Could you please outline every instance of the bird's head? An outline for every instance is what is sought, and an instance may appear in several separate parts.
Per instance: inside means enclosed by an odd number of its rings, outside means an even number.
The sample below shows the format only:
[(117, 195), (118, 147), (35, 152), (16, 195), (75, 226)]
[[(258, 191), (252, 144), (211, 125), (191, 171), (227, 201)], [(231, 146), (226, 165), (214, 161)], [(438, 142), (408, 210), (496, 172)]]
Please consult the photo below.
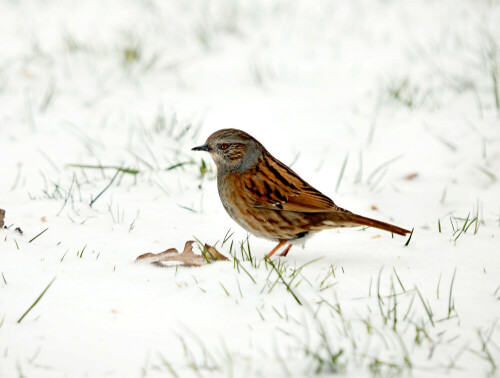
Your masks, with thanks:
[(253, 166), (257, 161), (264, 149), (258, 141), (245, 132), (235, 129), (222, 129), (211, 134), (204, 145), (192, 148), (193, 151), (204, 151), (209, 152), (216, 165), (219, 174), (229, 172), (242, 172)]

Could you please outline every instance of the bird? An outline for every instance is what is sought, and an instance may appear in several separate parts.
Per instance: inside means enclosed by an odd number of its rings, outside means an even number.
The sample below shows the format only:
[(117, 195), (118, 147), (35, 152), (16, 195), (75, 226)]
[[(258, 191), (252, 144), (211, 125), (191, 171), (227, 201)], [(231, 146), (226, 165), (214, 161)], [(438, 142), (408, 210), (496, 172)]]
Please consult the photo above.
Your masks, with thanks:
[(216, 165), (218, 193), (223, 206), (231, 218), (244, 229), (255, 236), (279, 243), (267, 254), (268, 259), (284, 246), (288, 244), (279, 256), (286, 256), (293, 244), (303, 244), (307, 238), (321, 230), (344, 227), (369, 226), (403, 236), (411, 232), (406, 229), (387, 223), (359, 215), (338, 206), (328, 197), (310, 185), (290, 168), (271, 155), (261, 143), (249, 134), (241, 130), (230, 128), (216, 131), (207, 138), (205, 144), (192, 148), (193, 151), (203, 151), (208, 152)]

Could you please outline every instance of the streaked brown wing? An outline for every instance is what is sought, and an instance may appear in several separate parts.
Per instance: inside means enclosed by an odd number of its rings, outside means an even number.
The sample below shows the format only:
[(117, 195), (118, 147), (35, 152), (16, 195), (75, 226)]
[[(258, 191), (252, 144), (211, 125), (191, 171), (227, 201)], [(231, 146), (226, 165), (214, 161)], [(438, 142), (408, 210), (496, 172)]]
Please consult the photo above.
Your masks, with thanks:
[(256, 207), (270, 209), (279, 211), (281, 210), (299, 212), (322, 212), (345, 211), (334, 204), (332, 200), (308, 184), (289, 168), (268, 154), (262, 158), (261, 164), (257, 164), (253, 170), (252, 174), (246, 173), (241, 176), (242, 184), (242, 189), (247, 200)]

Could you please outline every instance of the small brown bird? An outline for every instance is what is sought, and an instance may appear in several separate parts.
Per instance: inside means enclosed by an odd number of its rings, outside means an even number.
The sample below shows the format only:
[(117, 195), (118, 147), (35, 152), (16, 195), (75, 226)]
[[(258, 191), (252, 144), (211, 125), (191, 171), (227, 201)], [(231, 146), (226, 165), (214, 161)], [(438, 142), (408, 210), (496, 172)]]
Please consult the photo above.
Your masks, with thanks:
[(256, 236), (279, 242), (266, 256), (270, 257), (287, 243), (290, 243), (280, 255), (285, 257), (294, 242), (303, 242), (305, 237), (325, 229), (341, 227), (370, 226), (404, 236), (411, 231), (390, 224), (358, 215), (339, 207), (329, 198), (314, 188), (302, 179), (292, 170), (271, 155), (260, 142), (245, 132), (235, 129), (222, 129), (209, 136), (205, 144), (191, 150), (209, 152), (217, 167), (217, 182), (220, 199), (228, 214), (244, 229)]

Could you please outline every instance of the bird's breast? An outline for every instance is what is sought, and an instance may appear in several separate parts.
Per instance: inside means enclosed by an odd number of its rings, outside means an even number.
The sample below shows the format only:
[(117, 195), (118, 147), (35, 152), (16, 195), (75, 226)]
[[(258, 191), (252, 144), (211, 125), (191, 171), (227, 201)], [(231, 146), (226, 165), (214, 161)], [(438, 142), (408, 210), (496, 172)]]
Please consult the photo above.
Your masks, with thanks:
[(243, 174), (235, 173), (231, 173), (218, 178), (218, 190), (221, 201), (225, 209), (232, 219), (247, 231), (257, 236), (271, 240), (294, 240), (302, 237), (310, 231), (309, 223), (302, 213), (285, 211), (279, 211), (257, 207), (254, 203), (251, 194), (245, 186)]

